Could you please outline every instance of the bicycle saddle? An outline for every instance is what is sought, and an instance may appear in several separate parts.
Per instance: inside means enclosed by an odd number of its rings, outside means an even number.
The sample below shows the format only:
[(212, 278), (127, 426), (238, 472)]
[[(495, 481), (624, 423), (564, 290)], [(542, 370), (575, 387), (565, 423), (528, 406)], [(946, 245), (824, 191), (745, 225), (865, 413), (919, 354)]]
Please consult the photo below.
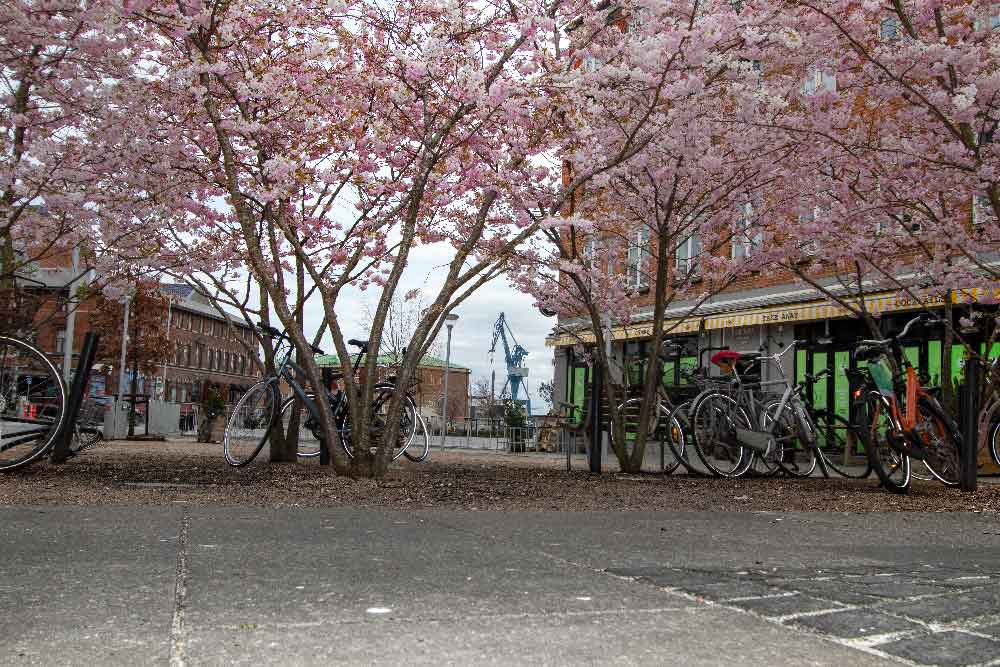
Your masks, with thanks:
[(729, 350), (723, 350), (711, 355), (710, 362), (718, 366), (731, 365), (742, 358), (744, 356), (740, 352)]
[(359, 348), (363, 351), (367, 351), (368, 345), (369, 345), (368, 341), (362, 341), (355, 339), (351, 339), (347, 341), (349, 345), (355, 346)]

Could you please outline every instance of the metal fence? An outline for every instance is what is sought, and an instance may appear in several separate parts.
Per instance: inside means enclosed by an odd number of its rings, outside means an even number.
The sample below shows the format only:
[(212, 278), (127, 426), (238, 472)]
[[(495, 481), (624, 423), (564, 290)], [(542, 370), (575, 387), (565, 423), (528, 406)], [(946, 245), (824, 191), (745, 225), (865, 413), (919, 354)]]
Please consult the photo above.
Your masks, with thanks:
[[(568, 447), (571, 453), (582, 452), (582, 438), (574, 438), (572, 434), (552, 425), (533, 425), (518, 427), (507, 426), (503, 420), (489, 419), (466, 419), (451, 421), (448, 426), (445, 447), (463, 449), (501, 451), (511, 453), (565, 453)], [(442, 425), (440, 419), (429, 417), (428, 424), (432, 445), (437, 446), (441, 443)]]

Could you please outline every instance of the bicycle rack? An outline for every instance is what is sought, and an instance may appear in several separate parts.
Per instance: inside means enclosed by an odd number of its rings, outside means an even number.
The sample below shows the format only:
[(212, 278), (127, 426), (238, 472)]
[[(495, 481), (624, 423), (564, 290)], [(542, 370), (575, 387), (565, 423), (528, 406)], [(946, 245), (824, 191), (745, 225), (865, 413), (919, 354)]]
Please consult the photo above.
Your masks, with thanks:
[(89, 376), (96, 358), (100, 335), (89, 331), (85, 336), (81, 350), (78, 365), (72, 381), (72, 385), (67, 402), (67, 415), (50, 456), (50, 461), (54, 464), (62, 464), (68, 459), (70, 443), (72, 439), (86, 389)]

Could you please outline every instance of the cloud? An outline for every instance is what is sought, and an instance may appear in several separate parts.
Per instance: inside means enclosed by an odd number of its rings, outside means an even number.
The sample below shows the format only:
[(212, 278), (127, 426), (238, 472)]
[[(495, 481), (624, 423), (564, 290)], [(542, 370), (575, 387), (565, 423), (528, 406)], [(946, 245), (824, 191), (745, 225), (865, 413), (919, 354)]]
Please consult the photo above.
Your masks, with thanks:
[[(459, 319), (454, 325), (451, 357), (455, 364), (469, 368), (472, 382), (479, 377), (489, 378), (492, 370), (496, 371), (498, 393), (506, 380), (506, 365), (500, 344), (491, 364), (489, 352), (494, 324), (500, 313), (504, 312), (516, 339), (529, 352), (524, 364), (529, 368), (528, 386), (534, 413), (545, 412), (549, 406), (538, 396), (537, 387), (541, 382), (551, 381), (553, 376), (553, 351), (543, 343), (552, 326), (552, 320), (541, 315), (533, 305), (533, 298), (517, 290), (504, 279), (500, 278), (483, 287), (456, 309)], [(454, 251), (441, 243), (413, 249), (398, 292), (402, 295), (413, 289), (420, 289), (426, 297), (437, 293), (444, 281), (448, 262)], [(344, 290), (338, 302), (338, 315), (348, 337), (363, 337), (367, 331), (362, 321), (365, 313), (365, 303), (379, 299), (380, 293), (376, 290)], [(305, 310), (305, 328), (307, 335), (317, 330), (324, 319), (319, 299), (312, 299)], [(332, 339), (327, 333), (320, 347), (332, 349)]]

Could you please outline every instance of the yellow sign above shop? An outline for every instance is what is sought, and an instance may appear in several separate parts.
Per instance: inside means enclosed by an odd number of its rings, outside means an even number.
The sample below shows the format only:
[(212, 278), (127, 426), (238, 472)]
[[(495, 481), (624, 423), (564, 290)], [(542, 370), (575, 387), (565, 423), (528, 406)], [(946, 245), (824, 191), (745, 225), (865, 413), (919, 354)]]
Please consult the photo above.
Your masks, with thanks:
[[(668, 320), (663, 327), (668, 334), (695, 333), (703, 329), (708, 330), (727, 329), (759, 325), (791, 324), (837, 318), (852, 317), (853, 313), (844, 306), (826, 301), (815, 301), (806, 303), (755, 309), (711, 316), (705, 318), (691, 317), (684, 320)], [(944, 305), (944, 295), (927, 296), (920, 301), (893, 293), (880, 293), (865, 297), (865, 310), (875, 315)], [(978, 288), (972, 288), (952, 292), (952, 303), (971, 303), (986, 300), (987, 295), (992, 300), (1000, 300), (1000, 291)], [(652, 337), (653, 326), (649, 322), (612, 329), (614, 341), (641, 339)], [(596, 339), (590, 329), (586, 329), (573, 334), (565, 333), (557, 337), (546, 338), (546, 346), (560, 347), (577, 344), (591, 344)]]

